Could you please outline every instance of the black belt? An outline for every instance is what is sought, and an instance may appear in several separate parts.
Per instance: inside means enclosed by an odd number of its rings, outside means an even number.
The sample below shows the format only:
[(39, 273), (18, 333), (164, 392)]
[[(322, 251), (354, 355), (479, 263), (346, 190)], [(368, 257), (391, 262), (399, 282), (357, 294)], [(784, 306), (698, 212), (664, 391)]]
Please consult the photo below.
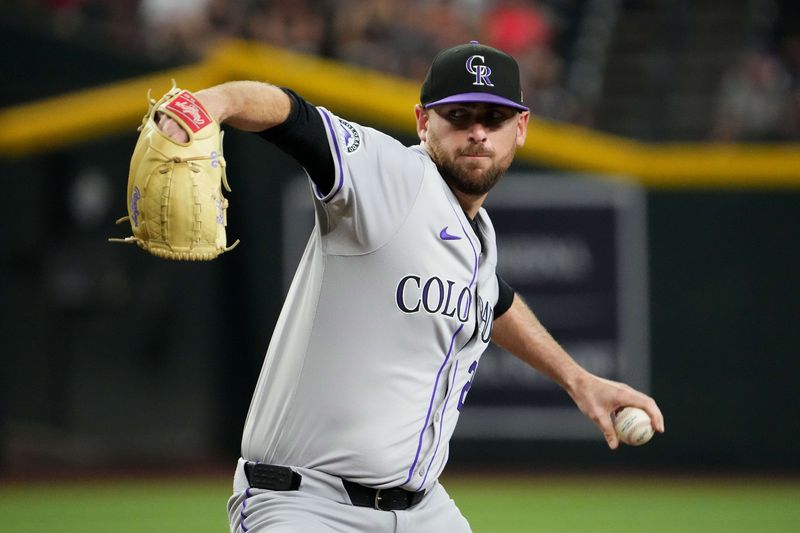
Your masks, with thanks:
[[(425, 495), (425, 491), (413, 492), (398, 488), (378, 489), (368, 487), (346, 480), (342, 479), (342, 483), (354, 506), (368, 507), (386, 511), (405, 510), (419, 503)], [(281, 491), (297, 490), (300, 486), (302, 476), (289, 467), (259, 463), (245, 462), (244, 467), (245, 474), (251, 487), (262, 489)]]
[(342, 482), (344, 487), (351, 499), (353, 505), (363, 507), (370, 507), (384, 511), (405, 510), (415, 505), (421, 501), (425, 495), (425, 491), (413, 492), (399, 488), (377, 489), (368, 487), (343, 479)]

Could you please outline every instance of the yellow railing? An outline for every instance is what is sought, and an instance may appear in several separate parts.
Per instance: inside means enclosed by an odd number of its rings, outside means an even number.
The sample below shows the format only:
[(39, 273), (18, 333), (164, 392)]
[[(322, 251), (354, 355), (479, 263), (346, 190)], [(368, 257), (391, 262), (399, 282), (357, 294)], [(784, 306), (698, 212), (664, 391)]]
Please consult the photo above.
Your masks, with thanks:
[[(413, 108), (418, 101), (418, 82), (252, 42), (230, 41), (221, 44), (203, 61), (198, 64), (0, 110), (0, 158), (22, 157), (136, 128), (146, 109), (145, 98), (148, 88), (157, 96), (168, 89), (173, 77), (181, 88), (195, 90), (233, 79), (254, 79), (292, 88), (312, 102), (329, 108), (342, 116), (383, 126), (397, 132), (414, 133)], [(598, 172), (652, 187), (691, 188), (800, 188), (800, 144), (643, 143), (578, 127), (533, 118), (529, 128), (527, 142), (517, 156), (532, 163), (579, 171)]]

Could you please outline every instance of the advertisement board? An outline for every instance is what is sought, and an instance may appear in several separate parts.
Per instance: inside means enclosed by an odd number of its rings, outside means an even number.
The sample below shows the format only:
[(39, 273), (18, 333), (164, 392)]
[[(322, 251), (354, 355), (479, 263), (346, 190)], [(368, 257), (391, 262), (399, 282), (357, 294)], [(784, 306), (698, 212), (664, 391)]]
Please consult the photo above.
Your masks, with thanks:
[[(600, 376), (624, 382), (646, 393), (649, 389), (649, 374), (645, 194), (639, 187), (596, 177), (525, 175), (507, 175), (490, 194), (485, 205), (493, 221), (498, 241), (498, 272), (528, 304), (539, 319), (565, 350), (585, 368)], [(546, 377), (492, 343), (483, 355), (465, 408), (455, 434), (455, 438), (602, 439), (601, 433), (578, 410), (565, 392)]]

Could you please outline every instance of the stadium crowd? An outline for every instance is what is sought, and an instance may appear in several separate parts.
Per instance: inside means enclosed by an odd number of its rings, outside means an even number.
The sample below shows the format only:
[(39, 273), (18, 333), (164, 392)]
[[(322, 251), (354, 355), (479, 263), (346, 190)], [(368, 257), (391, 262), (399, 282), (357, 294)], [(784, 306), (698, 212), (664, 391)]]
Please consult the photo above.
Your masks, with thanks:
[(761, 0), (749, 3), (750, 16), (747, 40), (742, 50), (723, 75), (717, 87), (714, 119), (710, 134), (711, 140), (722, 141), (766, 142), (777, 141), (800, 141), (800, 4), (795, 0)]
[(526, 101), (540, 116), (568, 122), (588, 124), (590, 120), (585, 106), (564, 87), (563, 79), (574, 23), (585, 2), (577, 0), (340, 0), (15, 0), (25, 12), (44, 14), (43, 23), (62, 37), (90, 37), (120, 51), (146, 52), (154, 62), (183, 62), (200, 58), (220, 40), (233, 37), (257, 40), (268, 44), (319, 55), (422, 81), (432, 57), (438, 50), (474, 39), (507, 51), (518, 59), (524, 77)]
[[(64, 38), (91, 40), (120, 53), (145, 54), (156, 64), (175, 64), (198, 59), (223, 38), (244, 38), (327, 57), (422, 81), (433, 54), (447, 46), (476, 39), (507, 51), (518, 59), (523, 74), (525, 101), (539, 117), (594, 127), (592, 107), (596, 104), (570, 90), (566, 81), (577, 24), (589, 0), (122, 0), (10, 0), (17, 10), (46, 29)], [(775, 0), (775, 35), (767, 35), (768, 46), (746, 49), (719, 82), (709, 137), (714, 140), (774, 141), (800, 139), (800, 24), (795, 0)], [(622, 0), (622, 5), (639, 5), (647, 0)]]

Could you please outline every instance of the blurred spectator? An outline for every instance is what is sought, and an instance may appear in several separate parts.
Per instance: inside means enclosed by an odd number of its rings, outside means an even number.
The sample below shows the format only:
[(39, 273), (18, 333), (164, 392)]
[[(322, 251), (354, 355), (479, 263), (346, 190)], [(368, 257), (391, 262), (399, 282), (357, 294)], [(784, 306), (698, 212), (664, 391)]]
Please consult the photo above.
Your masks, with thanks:
[(402, 16), (402, 7), (392, 0), (378, 0), (356, 7), (352, 0), (347, 0), (341, 3), (336, 15), (334, 55), (345, 61), (369, 68), (373, 68), (396, 73), (401, 70), (401, 59), (398, 54), (391, 54), (390, 43), (394, 37), (393, 33), (394, 21)]
[(512, 55), (517, 55), (533, 48), (551, 47), (554, 31), (548, 12), (537, 2), (529, 0), (502, 0), (486, 15), (486, 28), (488, 44), (501, 49)]
[(310, 0), (261, 0), (255, 2), (247, 16), (247, 21), (243, 36), (273, 45), (309, 53), (317, 54), (321, 53), (325, 34), (325, 16), (327, 12), (327, 2)]
[(712, 134), (714, 139), (724, 141), (769, 141), (784, 140), (788, 137), (789, 129), (787, 114), (789, 108), (791, 87), (790, 78), (784, 66), (775, 56), (760, 50), (752, 50), (745, 53), (738, 62), (724, 77), (720, 86), (714, 128)]
[(563, 62), (555, 53), (548, 48), (541, 47), (533, 49), (518, 56), (523, 79), (523, 92), (524, 100), (535, 116), (574, 124), (589, 125), (590, 121), (590, 115), (586, 106), (581, 103), (578, 98), (565, 87), (563, 81)]
[(114, 48), (137, 48), (140, 30), (137, 18), (137, 11), (140, 0), (26, 0), (21, 2), (21, 8), (27, 12), (34, 13), (37, 18), (43, 13), (47, 15), (41, 22), (45, 22), (56, 36), (67, 39), (101, 37), (105, 45)]
[(442, 48), (461, 42), (466, 42), (477, 37), (477, 28), (472, 22), (471, 11), (461, 12), (453, 8), (449, 2), (433, 1), (400, 2), (395, 0), (378, 0), (368, 4), (352, 0), (338, 5), (336, 30), (335, 56), (347, 62), (420, 80), (424, 78), (432, 56)]
[(197, 59), (201, 57), (221, 38), (240, 34), (245, 16), (245, 3), (233, 0), (140, 0), (139, 17), (140, 15), (142, 40), (147, 46), (147, 50), (153, 58), (160, 60), (179, 60), (185, 58)]
[(800, 30), (796, 33), (790, 33), (783, 36), (781, 44), (782, 48), (782, 56), (787, 67), (791, 82), (791, 90), (789, 98), (786, 121), (786, 125), (788, 129), (788, 136), (794, 140), (800, 139)]

